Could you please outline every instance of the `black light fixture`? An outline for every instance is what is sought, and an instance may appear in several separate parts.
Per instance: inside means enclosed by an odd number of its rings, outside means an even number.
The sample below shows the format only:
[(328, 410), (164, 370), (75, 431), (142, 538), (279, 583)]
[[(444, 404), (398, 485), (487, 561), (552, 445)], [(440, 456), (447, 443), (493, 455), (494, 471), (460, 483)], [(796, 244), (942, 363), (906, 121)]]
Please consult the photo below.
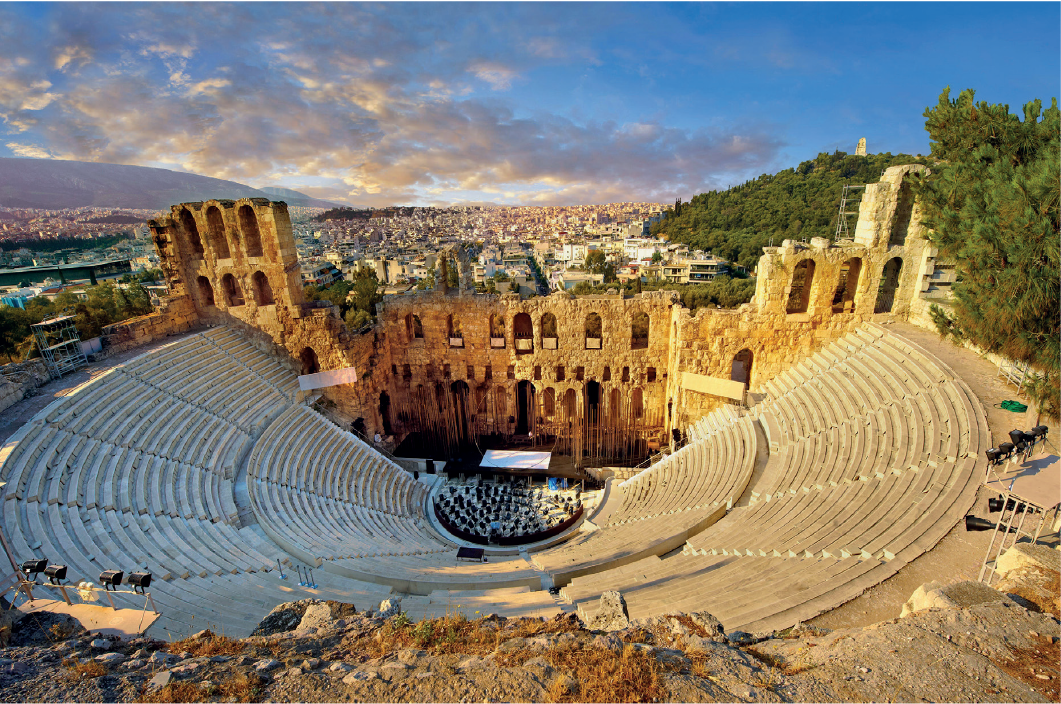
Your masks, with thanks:
[(997, 448), (991, 448), (985, 451), (990, 465), (998, 464), (1003, 458), (1001, 450)]
[(1002, 454), (1002, 459), (1006, 459), (1012, 455), (1015, 449), (1014, 443), (1005, 442), (1000, 444), (998, 449)]
[(130, 573), (127, 583), (133, 585), (134, 591), (143, 594), (150, 584), (152, 577), (151, 573), (141, 572)]
[(104, 585), (105, 590), (109, 591), (113, 587), (121, 586), (120, 585), (125, 572), (118, 570), (106, 570), (101, 573), (99, 577), (100, 583)]
[(1008, 432), (1008, 434), (1012, 443), (1018, 451), (1022, 451), (1025, 440), (1025, 435), (1023, 431), (1015, 429)]
[(1048, 426), (1044, 425), (1040, 425), (1034, 427), (1031, 431), (1032, 435), (1037, 438), (1045, 437), (1048, 433)]
[(52, 584), (57, 584), (67, 578), (67, 565), (49, 565), (44, 571), (45, 576), (47, 576)]
[(44, 572), (47, 566), (47, 559), (33, 559), (25, 561), (21, 564), (21, 570), (25, 576), (35, 582), (37, 574)]

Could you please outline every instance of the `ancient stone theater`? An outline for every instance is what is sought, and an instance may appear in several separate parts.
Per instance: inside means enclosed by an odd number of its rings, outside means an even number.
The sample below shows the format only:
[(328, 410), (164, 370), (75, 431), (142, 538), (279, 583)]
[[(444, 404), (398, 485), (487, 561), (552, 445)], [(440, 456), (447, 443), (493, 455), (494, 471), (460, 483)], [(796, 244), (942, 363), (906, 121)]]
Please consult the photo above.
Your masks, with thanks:
[(731, 632), (788, 628), (849, 601), (934, 547), (972, 506), (990, 439), (984, 410), (967, 385), (934, 355), (890, 329), (891, 320), (924, 321), (932, 298), (945, 296), (953, 275), (927, 238), (908, 180), (921, 166), (892, 167), (866, 189), (853, 240), (786, 241), (763, 251), (753, 301), (733, 310), (684, 308), (674, 293), (533, 296), (475, 294), (467, 249), (447, 248), (435, 290), (385, 297), (372, 327), (351, 332), (330, 303), (305, 301), (287, 205), (257, 199), (184, 203), (150, 225), (170, 291), (158, 312), (111, 329), (113, 349), (154, 346), (47, 406), (2, 448), (3, 531), (17, 560), (40, 558), (67, 565), (71, 585), (111, 569), (153, 574), (150, 590), (161, 616), (149, 632), (176, 637), (209, 627), (231, 636), (245, 636), (275, 604), (313, 596), (352, 602), (361, 610), (397, 598), (412, 619), (452, 611), (549, 616), (564, 610), (592, 617), (603, 591), (620, 590), (633, 617), (708, 610)]

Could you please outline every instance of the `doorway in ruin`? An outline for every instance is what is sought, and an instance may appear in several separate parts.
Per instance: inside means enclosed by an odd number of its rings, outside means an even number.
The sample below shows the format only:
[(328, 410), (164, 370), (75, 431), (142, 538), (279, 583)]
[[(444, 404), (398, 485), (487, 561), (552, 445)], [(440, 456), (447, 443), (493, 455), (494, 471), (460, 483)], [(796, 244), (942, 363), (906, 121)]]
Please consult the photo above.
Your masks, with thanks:
[(456, 431), (456, 441), (459, 446), (464, 446), (470, 443), (468, 402), (470, 391), (468, 384), (461, 379), (452, 383), (450, 387), (454, 418), (453, 420)]
[(525, 435), (531, 432), (534, 427), (535, 421), (535, 390), (533, 385), (530, 381), (524, 380), (517, 383), (517, 412), (515, 433), (518, 435)]
[(385, 435), (394, 435), (393, 431), (391, 415), (391, 402), (388, 394), (385, 391), (380, 393), (379, 402), (379, 410)]
[(590, 380), (586, 385), (585, 389), (586, 397), (586, 416), (587, 422), (591, 425), (597, 424), (600, 420), (600, 409), (602, 398), (602, 393), (600, 384), (594, 380)]
[(890, 313), (893, 307), (903, 263), (901, 257), (894, 257), (885, 264), (879, 284), (874, 313)]
[(213, 289), (208, 279), (204, 276), (199, 276), (197, 279), (197, 283), (203, 306), (214, 306), (215, 304)]
[(743, 349), (734, 356), (732, 361), (731, 372), (731, 380), (741, 382), (746, 384), (750, 384), (753, 357), (753, 353), (748, 349)]

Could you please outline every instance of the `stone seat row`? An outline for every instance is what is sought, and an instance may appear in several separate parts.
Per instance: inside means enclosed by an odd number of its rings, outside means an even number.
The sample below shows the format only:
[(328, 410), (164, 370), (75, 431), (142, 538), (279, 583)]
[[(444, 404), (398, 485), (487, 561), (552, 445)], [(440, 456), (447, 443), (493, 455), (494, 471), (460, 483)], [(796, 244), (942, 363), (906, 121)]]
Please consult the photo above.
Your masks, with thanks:
[[(622, 503), (618, 509), (611, 513), (605, 525), (616, 525), (642, 517), (722, 504), (730, 508), (743, 492), (751, 475), (755, 457), (755, 434), (750, 417), (724, 422), (711, 432), (705, 432), (702, 424), (693, 441), (658, 463), (619, 485)], [(728, 415), (726, 410), (711, 415)]]
[(412, 480), (408, 473), (387, 460), (354, 435), (337, 427), (310, 409), (296, 405), (283, 412), (270, 426), (252, 451), (248, 465), (248, 476), (284, 487), (303, 490), (329, 498), (400, 516), (423, 517), (423, 503), (427, 487)]
[(437, 590), (426, 596), (407, 596), (402, 598), (401, 609), (412, 620), (450, 616), (461, 613), (471, 620), (493, 614), (509, 618), (528, 617), (541, 617), (551, 619), (562, 611), (550, 593), (544, 590), (532, 591), (524, 588), (504, 588), (489, 590)]
[[(832, 426), (819, 414), (805, 437), (771, 439), (772, 459), (751, 491), (752, 500), (688, 540), (681, 554), (654, 562), (651, 558), (573, 579), (560, 593), (589, 617), (602, 590), (619, 589), (626, 597), (631, 616), (706, 609), (720, 618), (728, 629), (763, 630), (787, 627), (832, 608), (891, 575), (936, 544), (960, 520), (974, 499), (980, 472), (975, 468), (989, 440), (984, 411), (967, 386), (923, 350), (882, 330), (849, 334), (833, 347), (850, 352), (870, 345), (908, 355), (917, 370), (904, 373), (909, 394), (882, 405), (857, 405), (859, 414)], [(836, 358), (831, 369), (804, 378), (773, 399), (791, 397), (793, 391), (819, 380), (825, 384), (846, 361)], [(767, 432), (787, 406), (776, 403), (757, 410)], [(883, 378), (878, 382), (883, 388), (901, 383)]]
[(246, 365), (268, 383), (279, 389), (292, 402), (297, 402), (300, 391), (296, 374), (291, 370), (257, 348), (240, 333), (230, 327), (219, 327), (203, 332), (203, 338), (215, 345)]
[(536, 554), (533, 561), (536, 566), (549, 574), (555, 582), (563, 584), (574, 575), (605, 569), (651, 554), (659, 554), (677, 548), (687, 539), (723, 516), (743, 493), (752, 475), (756, 454), (756, 435), (751, 418), (738, 416), (724, 407), (690, 430), (690, 443), (646, 470), (620, 484), (619, 506), (600, 526), (584, 527), (578, 536), (557, 547)]

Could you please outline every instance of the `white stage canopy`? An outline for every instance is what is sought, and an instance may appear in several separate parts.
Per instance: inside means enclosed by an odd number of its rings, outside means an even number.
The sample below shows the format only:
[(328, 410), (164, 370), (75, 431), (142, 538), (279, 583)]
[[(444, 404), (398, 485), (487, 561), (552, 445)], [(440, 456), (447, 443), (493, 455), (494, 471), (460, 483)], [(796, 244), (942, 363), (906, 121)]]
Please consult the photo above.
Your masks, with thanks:
[(299, 375), (298, 380), (300, 390), (305, 391), (337, 385), (355, 383), (357, 379), (355, 371), (353, 367), (349, 367), (335, 370), (324, 371), (312, 374), (304, 375)]
[(550, 464), (551, 452), (540, 452), (505, 450), (488, 450), (483, 457), (480, 464), (481, 468), (519, 469), (524, 470), (547, 470)]

